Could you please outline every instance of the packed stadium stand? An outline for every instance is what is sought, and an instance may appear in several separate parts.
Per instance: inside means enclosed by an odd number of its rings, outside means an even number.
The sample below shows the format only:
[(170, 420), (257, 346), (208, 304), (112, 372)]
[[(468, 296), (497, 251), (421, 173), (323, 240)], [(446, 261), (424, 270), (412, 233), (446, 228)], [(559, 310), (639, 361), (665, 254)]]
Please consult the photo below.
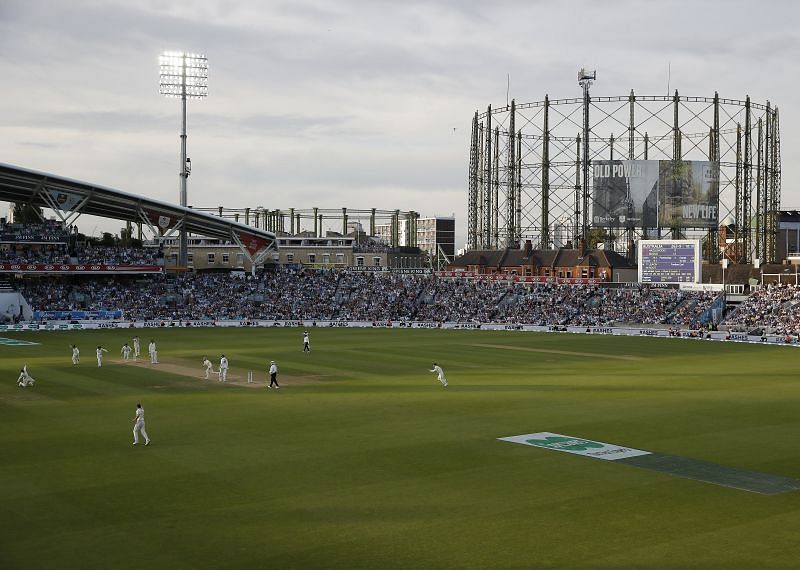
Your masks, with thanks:
[(800, 332), (800, 287), (792, 284), (773, 284), (757, 290), (727, 316), (725, 323), (733, 330), (745, 332), (757, 329), (766, 332), (797, 336)]
[(128, 320), (253, 319), (295, 320), (306, 319), (323, 320), (527, 323), (541, 325), (566, 325), (593, 326), (623, 323), (675, 325), (697, 327), (710, 324), (710, 308), (721, 300), (719, 294), (643, 287), (612, 288), (595, 285), (564, 285), (464, 279), (386, 272), (278, 268), (272, 272), (237, 277), (229, 273), (188, 273), (176, 275), (92, 277), (44, 277), (21, 280), (18, 287), (39, 320), (74, 318), (74, 311), (81, 311), (89, 318), (120, 318)]
[[(269, 270), (255, 274), (202, 272), (166, 273), (162, 248), (115, 240), (113, 246), (78, 235), (77, 229), (54, 220), (14, 224), (0, 218), (0, 318), (1, 322), (87, 320), (305, 320), (454, 322), (574, 326), (653, 325), (664, 327), (699, 328), (719, 325), (735, 331), (760, 331), (797, 336), (800, 331), (800, 287), (780, 283), (780, 278), (795, 267), (770, 269), (763, 276), (779, 271), (778, 284), (769, 284), (755, 291), (726, 315), (726, 295), (716, 292), (642, 286), (635, 283), (596, 283), (590, 279), (580, 283), (520, 282), (511, 279), (487, 279), (437, 275), (423, 272), (375, 271), (371, 268), (327, 269), (269, 264)], [(739, 281), (753, 281), (754, 268), (743, 265)], [(736, 276), (736, 266), (727, 272), (729, 280)]]

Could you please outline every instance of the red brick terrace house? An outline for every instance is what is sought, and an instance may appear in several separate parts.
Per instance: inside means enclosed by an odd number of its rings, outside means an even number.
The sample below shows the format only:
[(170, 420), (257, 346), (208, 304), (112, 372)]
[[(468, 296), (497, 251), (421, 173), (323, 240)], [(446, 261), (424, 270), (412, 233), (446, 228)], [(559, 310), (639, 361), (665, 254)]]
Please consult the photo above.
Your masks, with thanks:
[(548, 277), (611, 280), (619, 270), (636, 271), (636, 266), (632, 265), (625, 257), (613, 251), (605, 250), (564, 249), (550, 250), (532, 250), (529, 241), (523, 249), (485, 250), (473, 250), (455, 259), (449, 267), (449, 271), (467, 271), (485, 275), (503, 274), (530, 277)]

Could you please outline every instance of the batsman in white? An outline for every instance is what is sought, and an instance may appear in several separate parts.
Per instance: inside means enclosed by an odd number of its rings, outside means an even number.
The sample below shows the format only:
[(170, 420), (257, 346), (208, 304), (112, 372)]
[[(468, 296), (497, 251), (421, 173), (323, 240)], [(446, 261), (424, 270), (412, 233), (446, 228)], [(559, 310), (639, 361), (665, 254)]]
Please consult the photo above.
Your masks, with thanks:
[(130, 355), (132, 351), (132, 348), (127, 344), (129, 343), (125, 343), (121, 348), (121, 352), (122, 356), (125, 361), (129, 360)]
[(229, 365), (228, 360), (223, 353), (220, 358), (219, 369), (219, 382), (227, 382), (227, 374)]
[(148, 350), (151, 360), (151, 364), (156, 364), (158, 363), (157, 356), (157, 349), (156, 344), (154, 340), (151, 340), (148, 346)]
[(205, 378), (207, 381), (210, 377), (210, 374), (214, 372), (213, 369), (213, 365), (211, 361), (206, 357), (204, 355), (203, 359), (203, 363), (202, 363), (205, 368)]
[(78, 347), (75, 344), (71, 345), (72, 355), (72, 364), (74, 365), (78, 365), (80, 361), (80, 351)]
[(109, 351), (101, 346), (97, 346), (96, 353), (98, 367), (102, 367), (103, 355), (104, 352), (108, 352)]
[(150, 440), (146, 431), (145, 426), (144, 412), (141, 403), (137, 403), (137, 406), (134, 419), (133, 437), (134, 437), (133, 445), (137, 445), (139, 441), (139, 434), (141, 433), (145, 440), (145, 446), (150, 445)]
[(134, 360), (138, 360), (139, 355), (140, 357), (141, 351), (140, 340), (138, 336), (134, 336), (132, 340), (133, 344), (134, 354)]
[(436, 362), (433, 362), (433, 368), (428, 371), (436, 373), (438, 377), (438, 381), (442, 384), (443, 388), (448, 386), (448, 382), (442, 369)]

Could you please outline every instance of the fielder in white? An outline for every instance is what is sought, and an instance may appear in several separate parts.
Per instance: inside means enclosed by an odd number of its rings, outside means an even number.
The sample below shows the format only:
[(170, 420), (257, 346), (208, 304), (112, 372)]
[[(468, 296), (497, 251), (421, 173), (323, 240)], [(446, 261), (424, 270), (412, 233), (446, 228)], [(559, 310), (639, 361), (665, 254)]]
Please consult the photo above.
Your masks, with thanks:
[(205, 378), (207, 381), (210, 377), (210, 374), (214, 372), (213, 369), (213, 365), (211, 361), (206, 357), (203, 358), (203, 363), (202, 363), (205, 368)]
[(133, 445), (137, 445), (139, 441), (139, 433), (141, 433), (145, 440), (145, 446), (150, 445), (150, 440), (146, 431), (145, 426), (144, 411), (140, 403), (137, 403), (137, 406), (134, 419), (133, 437), (134, 437)]
[(137, 360), (141, 353), (140, 344), (140, 340), (138, 336), (134, 336), (132, 340), (133, 342), (134, 356), (134, 360)]
[(223, 353), (220, 359), (218, 375), (219, 373), (219, 382), (227, 382), (227, 374), (229, 365), (228, 360)]
[(103, 355), (104, 352), (108, 352), (109, 351), (101, 346), (98, 346), (96, 350), (96, 355), (97, 359), (98, 367), (102, 367)]
[(80, 361), (80, 351), (78, 347), (75, 344), (71, 345), (72, 355), (72, 364), (74, 365), (78, 365)]
[(155, 364), (158, 363), (157, 356), (157, 352), (156, 343), (152, 340), (151, 340), (148, 346), (148, 350), (151, 360), (151, 364)]
[(438, 381), (442, 384), (443, 388), (448, 386), (448, 382), (442, 369), (436, 362), (433, 362), (433, 368), (428, 371), (436, 373), (438, 376)]
[(29, 387), (34, 385), (35, 381), (29, 374), (27, 370), (27, 365), (20, 370), (20, 374), (17, 381), (18, 386), (23, 387)]
[(125, 343), (121, 348), (121, 352), (122, 356), (125, 361), (129, 360), (132, 349), (128, 344), (129, 343)]

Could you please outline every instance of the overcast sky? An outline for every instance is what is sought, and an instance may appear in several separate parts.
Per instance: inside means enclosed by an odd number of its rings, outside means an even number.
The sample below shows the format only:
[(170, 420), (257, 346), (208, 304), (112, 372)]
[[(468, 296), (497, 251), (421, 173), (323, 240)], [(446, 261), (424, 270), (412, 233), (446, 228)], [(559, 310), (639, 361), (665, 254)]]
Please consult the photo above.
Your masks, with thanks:
[[(575, 72), (582, 66), (598, 69), (593, 95), (664, 94), (671, 65), (671, 86), (682, 94), (752, 99), (780, 106), (784, 207), (800, 206), (796, 166), (800, 153), (797, 113), (800, 8), (794, 1), (614, 1), (336, 0), (332, 1), (54, 0), (0, 0), (0, 162), (50, 172), (177, 203), (179, 101), (158, 95), (158, 55), (168, 49), (206, 53), (210, 63), (209, 98), (189, 103), (188, 144), (194, 170), (189, 180), (189, 204), (199, 206), (288, 208), (335, 207), (417, 210), (424, 216), (456, 214), (459, 246), (464, 242), (470, 121), (475, 110), (505, 103), (508, 74), (511, 97), (520, 102), (579, 96)], [(117, 233), (120, 222), (78, 221), (89, 234), (88, 223)]]

